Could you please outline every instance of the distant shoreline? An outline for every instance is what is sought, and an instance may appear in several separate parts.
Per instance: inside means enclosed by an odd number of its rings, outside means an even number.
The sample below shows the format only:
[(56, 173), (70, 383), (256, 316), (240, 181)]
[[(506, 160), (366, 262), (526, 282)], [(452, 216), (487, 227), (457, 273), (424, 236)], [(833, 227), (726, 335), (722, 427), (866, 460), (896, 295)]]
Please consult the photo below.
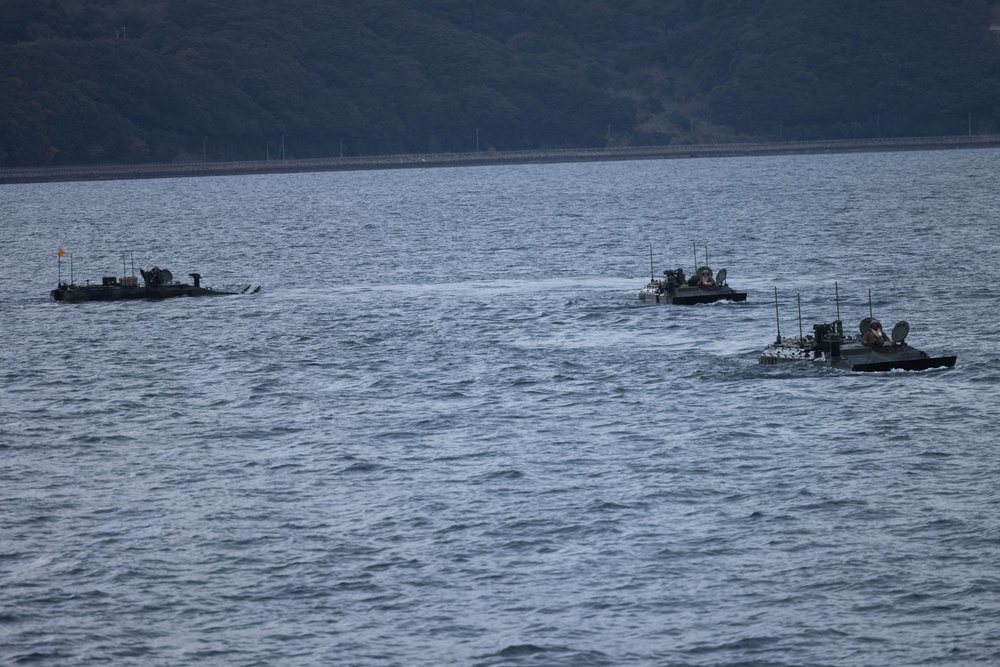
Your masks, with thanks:
[(950, 136), (885, 139), (770, 142), (652, 146), (609, 148), (515, 151), (489, 151), (458, 153), (412, 154), (331, 158), (216, 162), (183, 162), (129, 165), (124, 164), (56, 167), (0, 168), (0, 184), (191, 177), (204, 176), (416, 168), (636, 160), (641, 159), (666, 159), (864, 152), (933, 150), (1000, 147), (1000, 135), (957, 135)]

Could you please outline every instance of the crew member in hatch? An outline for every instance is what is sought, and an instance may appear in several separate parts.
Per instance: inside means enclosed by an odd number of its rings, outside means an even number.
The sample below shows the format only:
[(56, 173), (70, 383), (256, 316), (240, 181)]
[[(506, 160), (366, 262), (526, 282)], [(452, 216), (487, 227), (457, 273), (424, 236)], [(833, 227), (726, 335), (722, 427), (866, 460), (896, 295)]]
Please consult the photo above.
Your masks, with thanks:
[(891, 342), (883, 330), (879, 321), (874, 318), (870, 323), (868, 331), (864, 333), (861, 339), (861, 344), (867, 347), (877, 348), (891, 345)]

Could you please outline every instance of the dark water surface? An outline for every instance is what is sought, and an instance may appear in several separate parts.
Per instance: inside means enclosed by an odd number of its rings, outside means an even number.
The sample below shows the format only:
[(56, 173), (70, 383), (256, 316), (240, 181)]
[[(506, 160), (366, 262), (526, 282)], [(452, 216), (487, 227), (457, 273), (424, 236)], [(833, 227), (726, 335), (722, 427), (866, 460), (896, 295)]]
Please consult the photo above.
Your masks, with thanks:
[[(607, 163), (2, 186), (0, 200), (0, 664), (229, 665), (990, 665), (1000, 663), (1000, 517), (998, 305), (1000, 150)], [(933, 353), (958, 353), (957, 368), (919, 373), (853, 374), (807, 367), (760, 367), (756, 355), (775, 335), (773, 287), (779, 287), (783, 333), (798, 333), (794, 295), (801, 293), (804, 325), (836, 319), (835, 281), (846, 329), (868, 314), (868, 289), (882, 322), (910, 321), (910, 343)], [(137, 266), (201, 272), (212, 287), (264, 284), (255, 297), (67, 305), (51, 302), (59, 246), (72, 254), (76, 280), (122, 273), (121, 251), (133, 250)], [(636, 294), (649, 275), (648, 243), (653, 243), (657, 269), (694, 265), (693, 243), (749, 295), (748, 303), (679, 307), (641, 305)]]

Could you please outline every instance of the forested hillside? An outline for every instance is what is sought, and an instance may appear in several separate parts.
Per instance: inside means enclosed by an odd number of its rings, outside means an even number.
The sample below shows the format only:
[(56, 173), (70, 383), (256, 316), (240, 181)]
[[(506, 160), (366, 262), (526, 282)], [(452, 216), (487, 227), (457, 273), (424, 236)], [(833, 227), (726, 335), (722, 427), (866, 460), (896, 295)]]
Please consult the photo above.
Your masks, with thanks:
[(296, 157), (710, 142), (749, 139), (814, 139), (1000, 132), (1000, 31), (990, 29), (995, 0), (335, 0), (0, 0), (0, 166)]

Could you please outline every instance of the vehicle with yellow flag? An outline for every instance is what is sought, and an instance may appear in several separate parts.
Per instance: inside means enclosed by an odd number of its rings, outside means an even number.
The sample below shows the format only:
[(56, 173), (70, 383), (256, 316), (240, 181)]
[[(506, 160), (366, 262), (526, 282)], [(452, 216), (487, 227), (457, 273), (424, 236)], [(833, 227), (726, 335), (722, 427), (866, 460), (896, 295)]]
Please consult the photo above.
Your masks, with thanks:
[(201, 273), (189, 273), (194, 284), (175, 281), (171, 271), (154, 266), (150, 271), (138, 269), (143, 281), (141, 285), (133, 267), (132, 275), (125, 275), (123, 258), (123, 276), (103, 276), (100, 284), (87, 280), (82, 285), (75, 282), (72, 266), (72, 257), (69, 283), (64, 281), (62, 275), (62, 258), (66, 253), (61, 247), (58, 252), (59, 264), (59, 278), (57, 287), (49, 292), (54, 300), (65, 302), (102, 301), (145, 299), (157, 300), (185, 296), (193, 297), (202, 296), (227, 296), (258, 293), (261, 289), (260, 285), (244, 285), (233, 291), (219, 290), (201, 285)]

